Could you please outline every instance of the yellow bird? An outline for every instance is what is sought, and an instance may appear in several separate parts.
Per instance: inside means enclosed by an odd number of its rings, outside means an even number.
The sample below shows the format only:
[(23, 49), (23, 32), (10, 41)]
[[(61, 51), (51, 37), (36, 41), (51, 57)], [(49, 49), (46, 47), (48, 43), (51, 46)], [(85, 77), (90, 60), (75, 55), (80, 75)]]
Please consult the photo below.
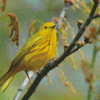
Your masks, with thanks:
[(0, 79), (0, 88), (3, 84), (2, 92), (4, 92), (10, 83), (13, 78), (14, 78), (15, 74), (21, 71), (25, 71), (27, 76), (28, 76), (29, 79), (29, 77), (27, 72), (30, 71), (35, 71), (40, 69), (45, 66), (47, 62), (51, 59), (53, 59), (56, 51), (57, 45), (56, 27), (56, 25), (55, 24), (51, 22), (46, 22), (48, 23), (44, 23), (40, 28), (39, 31), (28, 40), (22, 48), (17, 54), (13, 60), (9, 69)]

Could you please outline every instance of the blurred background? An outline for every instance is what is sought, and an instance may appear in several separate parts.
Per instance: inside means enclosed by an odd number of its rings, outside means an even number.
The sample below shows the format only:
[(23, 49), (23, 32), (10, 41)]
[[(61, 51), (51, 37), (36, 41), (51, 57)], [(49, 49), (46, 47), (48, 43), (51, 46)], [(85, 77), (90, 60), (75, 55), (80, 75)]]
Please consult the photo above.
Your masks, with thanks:
[[(37, 89), (37, 92), (33, 94), (29, 100), (86, 100), (88, 95), (88, 89), (89, 85), (86, 81), (85, 77), (81, 69), (81, 58), (79, 54), (79, 52), (75, 52), (74, 55), (75, 63), (77, 67), (77, 70), (75, 71), (72, 66), (72, 64), (69, 59), (70, 58), (66, 58), (62, 63), (61, 69), (63, 70), (66, 77), (66, 81), (67, 81), (71, 82), (76, 92), (76, 94), (72, 94), (64, 85), (59, 78), (55, 71), (55, 70), (50, 71), (50, 76), (52, 82), (54, 82), (50, 85), (48, 81), (48, 78), (46, 77), (42, 80)], [(29, 38), (29, 26), (31, 22), (35, 19), (38, 19), (44, 21), (42, 22), (47, 22), (52, 20), (55, 17), (59, 17), (60, 13), (61, 13), (62, 9), (64, 3), (63, 0), (7, 0), (6, 8), (5, 13), (13, 13), (17, 16), (19, 24), (19, 47), (21, 48)], [(9, 37), (11, 30), (9, 27), (10, 20), (8, 16), (0, 20), (0, 77), (7, 71), (14, 57), (17, 53), (20, 50), (16, 47), (15, 43), (13, 46), (12, 44), (9, 38)], [(9, 86), (7, 90), (3, 93), (1, 91), (1, 87), (0, 90), (0, 100), (13, 100), (14, 97), (18, 89), (26, 76), (25, 72), (19, 72), (15, 77)], [(78, 20), (81, 19), (84, 21), (86, 20), (87, 16), (82, 9), (77, 9), (76, 7), (76, 12), (75, 14), (70, 6), (66, 13), (67, 19), (69, 22), (72, 28), (74, 28), (74, 33), (76, 34), (78, 30), (77, 23)], [(93, 48), (93, 44), (88, 44), (82, 48), (81, 49), (83, 52), (86, 59), (91, 62), (92, 60)], [(100, 73), (100, 54), (99, 51), (96, 59), (95, 70), (94, 74), (95, 73)], [(58, 50), (60, 56), (64, 51), (64, 47), (59, 42)], [(98, 92), (100, 95), (100, 81), (97, 81), (95, 84), (97, 90), (98, 87)], [(70, 34), (68, 30), (68, 43), (70, 44), (73, 39), (72, 39)], [(35, 32), (37, 32), (41, 24), (42, 23), (38, 23), (35, 28), (36, 28)], [(22, 94), (20, 100), (27, 91), (27, 87)], [(87, 5), (91, 6), (90, 5), (90, 0), (85, 0)], [(0, 13), (0, 17), (4, 16), (3, 15), (1, 11)], [(91, 26), (95, 26), (92, 22), (90, 25)], [(34, 80), (36, 76), (34, 73), (33, 80)], [(84, 35), (80, 40), (83, 40)], [(30, 84), (27, 85), (27, 86), (28, 87)], [(96, 100), (96, 97), (95, 99), (92, 100)]]

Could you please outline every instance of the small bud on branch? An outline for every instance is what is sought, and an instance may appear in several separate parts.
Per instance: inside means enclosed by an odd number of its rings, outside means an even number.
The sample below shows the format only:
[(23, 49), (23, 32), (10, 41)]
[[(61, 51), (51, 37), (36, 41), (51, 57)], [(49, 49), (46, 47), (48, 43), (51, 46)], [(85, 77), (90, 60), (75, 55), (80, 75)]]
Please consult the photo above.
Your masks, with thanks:
[(74, 5), (74, 2), (71, 0), (64, 0), (65, 3), (70, 3), (70, 5)]
[(82, 24), (83, 24), (83, 21), (82, 20), (78, 20), (77, 24), (79, 29), (80, 29)]
[(59, 17), (54, 17), (52, 20), (52, 22), (56, 22), (57, 23), (59, 19)]
[(76, 44), (75, 42), (76, 46), (80, 46), (78, 47), (83, 46), (85, 45), (85, 42), (83, 41), (77, 41)]
[(84, 42), (87, 43), (92, 43), (91, 39), (87, 36), (84, 36)]
[(66, 51), (69, 46), (70, 45), (66, 44), (64, 46), (64, 51)]

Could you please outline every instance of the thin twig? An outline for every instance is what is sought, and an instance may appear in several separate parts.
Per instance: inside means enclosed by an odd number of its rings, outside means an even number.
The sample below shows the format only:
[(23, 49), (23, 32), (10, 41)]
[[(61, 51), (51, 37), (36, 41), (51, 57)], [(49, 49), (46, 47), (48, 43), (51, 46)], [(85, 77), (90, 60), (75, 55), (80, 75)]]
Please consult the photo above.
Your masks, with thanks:
[[(26, 77), (22, 84), (19, 88), (13, 100), (18, 100), (22, 93), (28, 83), (29, 80), (27, 76)], [(31, 71), (29, 71), (28, 74), (31, 80), (33, 77), (33, 72)]]
[(78, 46), (72, 50), (69, 54), (69, 55), (75, 52), (82, 47), (86, 45), (81, 45), (83, 46)]
[(69, 46), (67, 50), (56, 60), (58, 61), (54, 61), (50, 60), (46, 65), (37, 76), (32, 85), (28, 92), (27, 92), (21, 100), (28, 100), (33, 93), (36, 89), (43, 77), (44, 78), (47, 74), (48, 72), (54, 68), (64, 60), (68, 55), (74, 47), (76, 42), (77, 41), (78, 41), (80, 37), (81, 37), (84, 32), (86, 27), (89, 25), (96, 10), (98, 6), (98, 3), (100, 2), (95, 2), (93, 7), (89, 15), (89, 16), (86, 21), (82, 26), (80, 30), (78, 32), (76, 36), (72, 42)]

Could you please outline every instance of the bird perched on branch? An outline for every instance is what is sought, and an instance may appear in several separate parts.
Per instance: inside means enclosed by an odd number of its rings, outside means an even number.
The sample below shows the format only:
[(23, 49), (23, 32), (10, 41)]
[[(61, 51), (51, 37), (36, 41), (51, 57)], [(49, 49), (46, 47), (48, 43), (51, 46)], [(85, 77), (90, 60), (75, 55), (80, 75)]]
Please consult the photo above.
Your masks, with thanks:
[(51, 59), (53, 59), (56, 51), (57, 43), (56, 30), (56, 26), (55, 24), (51, 22), (46, 22), (48, 23), (44, 23), (40, 28), (39, 31), (28, 40), (22, 48), (17, 54), (13, 60), (9, 69), (0, 79), (0, 88), (3, 84), (2, 92), (4, 92), (16, 74), (21, 71), (25, 71), (27, 76), (28, 76), (29, 79), (28, 72), (29, 71), (34, 71), (39, 70), (46, 65), (47, 62)]

